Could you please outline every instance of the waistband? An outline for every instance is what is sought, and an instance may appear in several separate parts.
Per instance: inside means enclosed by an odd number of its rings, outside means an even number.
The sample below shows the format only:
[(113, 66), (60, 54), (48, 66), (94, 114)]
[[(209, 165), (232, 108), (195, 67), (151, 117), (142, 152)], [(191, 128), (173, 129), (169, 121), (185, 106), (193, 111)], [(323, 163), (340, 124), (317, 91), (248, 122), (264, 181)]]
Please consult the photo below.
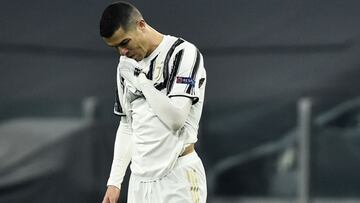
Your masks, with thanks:
[(136, 181), (143, 182), (153, 182), (159, 180), (160, 180), (168, 175), (173, 169), (181, 167), (189, 164), (190, 163), (195, 162), (200, 160), (201, 161), (198, 155), (195, 150), (194, 151), (186, 155), (179, 157), (178, 158), (173, 168), (170, 170), (164, 175), (160, 177), (147, 177), (139, 176), (135, 174), (131, 173), (131, 178), (135, 180)]
[(199, 160), (201, 159), (199, 157), (195, 150), (194, 151), (186, 155), (182, 156), (178, 158), (176, 163), (174, 167), (175, 168), (177, 168), (188, 164)]

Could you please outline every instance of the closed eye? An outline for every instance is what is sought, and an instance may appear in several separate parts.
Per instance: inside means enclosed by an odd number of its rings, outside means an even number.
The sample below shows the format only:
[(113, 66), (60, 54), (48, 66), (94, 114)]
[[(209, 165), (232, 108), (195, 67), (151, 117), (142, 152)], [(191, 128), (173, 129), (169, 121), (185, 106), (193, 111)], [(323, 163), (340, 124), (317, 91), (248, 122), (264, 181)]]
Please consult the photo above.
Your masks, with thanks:
[(124, 40), (117, 45), (117, 46), (124, 47), (129, 43), (130, 39), (124, 39)]

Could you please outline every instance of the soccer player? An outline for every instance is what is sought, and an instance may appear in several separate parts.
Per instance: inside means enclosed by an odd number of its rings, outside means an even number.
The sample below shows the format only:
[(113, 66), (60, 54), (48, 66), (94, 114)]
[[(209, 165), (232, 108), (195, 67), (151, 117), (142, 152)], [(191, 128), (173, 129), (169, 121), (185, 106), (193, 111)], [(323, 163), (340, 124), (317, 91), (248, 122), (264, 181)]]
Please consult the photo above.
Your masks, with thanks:
[(107, 45), (115, 49), (120, 55), (117, 70), (117, 81), (116, 98), (114, 113), (120, 116), (120, 123), (116, 135), (114, 150), (114, 156), (106, 193), (102, 203), (116, 203), (120, 197), (121, 186), (126, 169), (130, 163), (131, 174), (128, 191), (128, 203), (163, 203), (186, 202), (202, 203), (206, 202), (207, 192), (205, 172), (202, 162), (193, 148), (197, 141), (198, 127), (203, 107), (206, 82), (206, 74), (201, 53), (194, 45), (180, 38), (168, 35), (163, 35), (146, 23), (138, 9), (126, 2), (115, 2), (106, 7), (102, 15), (100, 23), (100, 34)]

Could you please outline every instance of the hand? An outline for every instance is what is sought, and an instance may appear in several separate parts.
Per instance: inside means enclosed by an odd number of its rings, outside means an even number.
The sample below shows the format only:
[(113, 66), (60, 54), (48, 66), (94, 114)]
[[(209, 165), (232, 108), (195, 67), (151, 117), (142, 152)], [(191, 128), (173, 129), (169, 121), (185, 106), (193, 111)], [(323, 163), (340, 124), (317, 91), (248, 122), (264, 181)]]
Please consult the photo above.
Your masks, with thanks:
[(143, 86), (149, 85), (150, 86), (154, 86), (154, 85), (153, 81), (148, 79), (145, 74), (146, 73), (142, 72), (138, 75), (137, 80), (137, 85), (140, 91), (142, 91)]
[(120, 75), (124, 78), (126, 82), (137, 89), (138, 89), (137, 80), (137, 76), (141, 71), (139, 64), (133, 59), (125, 57), (121, 57), (119, 64)]
[(116, 187), (115, 186), (109, 185), (106, 192), (103, 200), (102, 203), (117, 203), (120, 196), (120, 189)]

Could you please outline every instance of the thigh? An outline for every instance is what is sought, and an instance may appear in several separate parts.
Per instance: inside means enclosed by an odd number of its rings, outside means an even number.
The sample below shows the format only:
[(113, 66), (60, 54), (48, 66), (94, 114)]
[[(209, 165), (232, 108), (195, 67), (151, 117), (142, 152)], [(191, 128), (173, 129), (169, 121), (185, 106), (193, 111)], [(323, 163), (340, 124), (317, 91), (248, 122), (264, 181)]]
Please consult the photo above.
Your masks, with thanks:
[(131, 175), (130, 177), (128, 189), (127, 203), (146, 203), (147, 198), (144, 196), (146, 195), (145, 193), (146, 191), (144, 185), (138, 178)]
[(162, 191), (161, 196), (162, 202), (171, 202), (194, 203), (206, 203), (207, 192), (206, 179), (204, 168), (200, 160), (199, 161), (193, 162), (174, 168), (170, 174), (163, 180), (163, 185), (164, 186), (160, 187)]

